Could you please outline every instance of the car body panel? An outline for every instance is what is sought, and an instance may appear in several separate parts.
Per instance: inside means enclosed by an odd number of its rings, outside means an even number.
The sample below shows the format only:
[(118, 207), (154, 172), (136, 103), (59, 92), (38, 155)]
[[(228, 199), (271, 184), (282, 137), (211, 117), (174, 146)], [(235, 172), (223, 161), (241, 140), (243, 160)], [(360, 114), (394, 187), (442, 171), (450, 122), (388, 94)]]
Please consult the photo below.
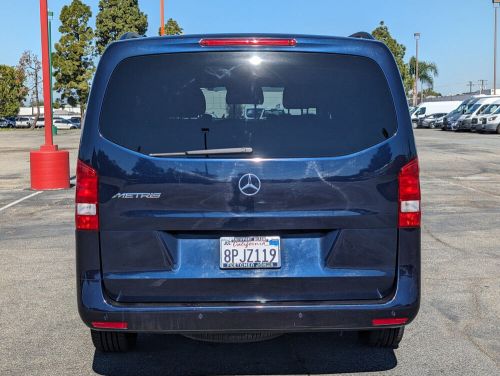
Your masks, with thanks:
[[(373, 315), (404, 314), (411, 320), (418, 311), (420, 289), (420, 231), (397, 229), (398, 175), (401, 168), (417, 156), (408, 109), (400, 76), (392, 55), (383, 44), (375, 41), (344, 38), (289, 35), (264, 35), (273, 38), (296, 38), (296, 47), (260, 47), (254, 51), (288, 51), (363, 56), (376, 62), (383, 71), (394, 102), (398, 131), (383, 142), (353, 154), (323, 158), (282, 158), (258, 160), (234, 158), (156, 158), (126, 149), (103, 137), (99, 130), (99, 116), (108, 81), (116, 66), (128, 57), (206, 51), (199, 44), (200, 39), (220, 36), (195, 35), (179, 37), (137, 39), (113, 43), (107, 48), (96, 73), (88, 106), (78, 158), (99, 172), (99, 233), (77, 231), (77, 272), (80, 315), (88, 325), (93, 320), (126, 319), (133, 331), (168, 331), (314, 330), (368, 327)], [(279, 235), (283, 242), (283, 264), (280, 270), (237, 270), (228, 272), (218, 268), (219, 237), (237, 235)], [(246, 197), (238, 191), (238, 179), (249, 173), (259, 176), (263, 190), (254, 197)], [(209, 51), (249, 51), (248, 47), (218, 46)], [(300, 312), (306, 318), (303, 324), (293, 322)], [(155, 194), (156, 199), (149, 199), (148, 192)]]

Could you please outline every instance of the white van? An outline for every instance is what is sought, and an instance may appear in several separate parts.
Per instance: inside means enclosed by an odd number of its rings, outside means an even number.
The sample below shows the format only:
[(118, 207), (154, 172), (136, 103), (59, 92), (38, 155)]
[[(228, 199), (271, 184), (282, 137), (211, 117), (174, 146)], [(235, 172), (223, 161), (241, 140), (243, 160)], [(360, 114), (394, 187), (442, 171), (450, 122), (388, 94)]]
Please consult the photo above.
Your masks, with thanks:
[(488, 119), (495, 115), (497, 115), (500, 111), (500, 98), (496, 98), (498, 99), (488, 106), (481, 113), (471, 119), (471, 131), (476, 131), (481, 132)]
[(439, 102), (424, 102), (419, 105), (417, 109), (412, 115), (412, 123), (414, 128), (418, 127), (420, 122), (418, 121), (427, 116), (439, 113), (448, 113), (460, 106), (462, 102), (458, 101), (441, 101)]
[(480, 115), (486, 110), (488, 106), (498, 101), (500, 98), (499, 96), (489, 96), (480, 99), (463, 114), (459, 119), (457, 125), (457, 131), (466, 131), (464, 130), (471, 131), (472, 119)]

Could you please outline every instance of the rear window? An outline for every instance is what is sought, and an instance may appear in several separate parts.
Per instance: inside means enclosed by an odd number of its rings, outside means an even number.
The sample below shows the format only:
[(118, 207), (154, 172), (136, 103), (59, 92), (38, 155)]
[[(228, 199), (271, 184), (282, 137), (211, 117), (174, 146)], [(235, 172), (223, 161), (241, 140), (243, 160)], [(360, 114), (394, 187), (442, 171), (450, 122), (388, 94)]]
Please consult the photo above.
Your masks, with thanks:
[(222, 157), (265, 158), (329, 157), (353, 153), (377, 144), (394, 135), (397, 129), (397, 124), (393, 100), (384, 74), (374, 61), (362, 57), (316, 53), (246, 51), (242, 52), (204, 52), (140, 56), (126, 59), (117, 66), (110, 79), (103, 102), (99, 125), (101, 134), (112, 142), (141, 153), (172, 153), (193, 150), (248, 147), (254, 149), (252, 154), (226, 155)]

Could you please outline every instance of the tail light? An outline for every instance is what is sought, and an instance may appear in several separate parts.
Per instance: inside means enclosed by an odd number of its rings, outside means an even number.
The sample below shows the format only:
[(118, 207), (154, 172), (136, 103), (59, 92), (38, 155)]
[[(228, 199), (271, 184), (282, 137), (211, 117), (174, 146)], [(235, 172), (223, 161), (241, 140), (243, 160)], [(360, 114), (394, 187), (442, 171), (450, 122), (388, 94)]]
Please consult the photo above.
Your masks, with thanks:
[(402, 168), (399, 174), (399, 228), (418, 228), (421, 224), (421, 196), (419, 174), (419, 168), (418, 159), (414, 159)]
[(199, 43), (202, 46), (206, 47), (229, 46), (269, 46), (294, 47), (297, 43), (295, 39), (273, 38), (222, 38), (220, 39), (201, 39)]
[(77, 165), (76, 180), (76, 197), (75, 201), (76, 205), (76, 212), (75, 221), (77, 230), (99, 230), (98, 209), (98, 174), (95, 170), (78, 159)]

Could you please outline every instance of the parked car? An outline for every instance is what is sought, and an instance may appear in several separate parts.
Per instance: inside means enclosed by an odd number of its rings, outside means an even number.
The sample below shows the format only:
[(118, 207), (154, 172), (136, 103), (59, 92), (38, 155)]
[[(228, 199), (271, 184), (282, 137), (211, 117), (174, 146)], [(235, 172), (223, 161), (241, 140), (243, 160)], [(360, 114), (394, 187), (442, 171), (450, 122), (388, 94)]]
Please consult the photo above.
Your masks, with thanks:
[(15, 121), (10, 120), (7, 118), (0, 118), (0, 128), (11, 128), (15, 127)]
[(456, 101), (440, 101), (436, 102), (425, 102), (420, 104), (416, 110), (412, 115), (412, 123), (414, 128), (422, 126), (422, 122), (425, 117), (438, 113), (448, 113), (453, 110), (457, 108), (461, 103)]
[(81, 128), (81, 118), (78, 116), (74, 116), (70, 118), (69, 121), (73, 124), (78, 128)]
[(457, 125), (456, 131), (471, 131), (472, 121), (473, 118), (481, 115), (482, 113), (489, 105), (498, 101), (500, 97), (492, 96), (481, 98), (468, 109), (459, 119)]
[(432, 115), (427, 116), (421, 120), (421, 127), (434, 129), (441, 126), (444, 118), (448, 113), (437, 113)]
[(481, 114), (472, 118), (471, 123), (471, 131), (475, 131), (480, 132), (482, 131), (483, 119), (487, 119), (487, 118), (492, 116), (500, 107), (500, 100), (498, 100), (488, 106), (487, 107)]
[(35, 128), (43, 128), (45, 125), (45, 120), (44, 116), (40, 116), (37, 121), (35, 125)]
[(451, 113), (444, 117), (443, 122), (442, 130), (451, 131), (456, 129), (458, 123), (458, 119), (463, 115), (459, 112), (451, 112)]
[[(76, 188), (76, 248), (79, 312), (98, 351), (124, 351), (132, 347), (138, 332), (176, 333), (211, 341), (266, 339), (276, 333), (357, 330), (374, 345), (395, 348), (420, 307), (420, 191), (417, 153), (403, 85), (391, 52), (382, 42), (357, 38), (268, 36), (262, 37), (206, 36), (173, 36), (169, 43), (159, 43), (159, 38), (140, 38), (112, 43), (101, 58), (94, 80), (78, 154)], [(270, 111), (278, 105), (269, 99), (271, 92), (285, 111), (265, 119), (255, 116), (248, 120), (242, 108), (254, 105)], [(209, 114), (222, 112), (224, 116), (214, 118)]]
[(14, 116), (10, 116), (12, 117), (5, 117), (5, 118), (9, 123), (11, 126), (12, 127), (16, 127), (16, 117)]
[(444, 116), (437, 118), (434, 125), (434, 129), (442, 129), (445, 117), (447, 114), (444, 115)]
[(78, 128), (76, 124), (72, 123), (70, 120), (62, 118), (58, 118), (60, 119), (54, 119), (53, 124), (57, 129), (76, 129)]
[[(44, 128), (45, 126), (45, 118), (44, 116), (40, 116), (35, 126), (35, 128)], [(52, 120), (53, 123), (57, 120), (63, 119), (61, 117), (55, 116), (57, 117), (53, 117)]]
[(486, 95), (477, 95), (463, 101), (456, 109), (451, 112), (443, 119), (443, 123), (442, 130), (456, 130), (460, 117), (466, 112), (478, 101), (482, 98), (486, 98)]
[(490, 133), (493, 132), (500, 134), (500, 107), (498, 107), (494, 112), (488, 115), (486, 115), (481, 118), (481, 123), (480, 127), (477, 131)]
[(31, 127), (32, 121), (29, 117), (19, 116), (17, 117), (16, 118), (16, 128), (27, 128)]

